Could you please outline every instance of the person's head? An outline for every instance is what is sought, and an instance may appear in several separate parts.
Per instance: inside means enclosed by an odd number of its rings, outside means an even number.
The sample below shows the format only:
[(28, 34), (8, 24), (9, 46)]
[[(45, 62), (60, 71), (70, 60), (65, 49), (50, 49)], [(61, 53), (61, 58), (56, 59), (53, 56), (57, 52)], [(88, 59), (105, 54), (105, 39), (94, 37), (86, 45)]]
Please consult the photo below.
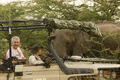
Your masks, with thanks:
[(19, 47), (20, 43), (20, 38), (17, 36), (15, 36), (11, 38), (11, 42), (14, 49), (17, 49)]
[(37, 44), (33, 45), (33, 47), (31, 49), (32, 54), (35, 55), (41, 55), (43, 53), (41, 51), (42, 47), (40, 45)]

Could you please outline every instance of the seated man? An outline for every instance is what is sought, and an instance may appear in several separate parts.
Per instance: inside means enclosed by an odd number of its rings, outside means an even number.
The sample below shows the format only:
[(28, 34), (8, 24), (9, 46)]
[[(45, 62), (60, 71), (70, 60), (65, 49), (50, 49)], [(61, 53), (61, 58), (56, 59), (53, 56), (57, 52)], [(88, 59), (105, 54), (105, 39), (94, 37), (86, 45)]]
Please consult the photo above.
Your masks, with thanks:
[(38, 45), (34, 45), (31, 50), (32, 54), (29, 58), (29, 64), (32, 65), (45, 63), (41, 60), (40, 56), (42, 55), (42, 50), (41, 52), (42, 47)]
[[(21, 50), (19, 46), (20, 46), (20, 38), (18, 36), (14, 36), (14, 38), (13, 36), (11, 40), (12, 48), (11, 46), (12, 51), (10, 52), (12, 52), (11, 56), (14, 57), (18, 58), (19, 59), (25, 59), (25, 58), (22, 51)], [(9, 49), (6, 54), (6, 59), (10, 58), (9, 51)]]
[[(11, 57), (14, 57), (18, 59), (18, 60), (25, 59), (26, 59), (24, 56), (22, 51), (19, 46), (20, 46), (20, 38), (17, 36), (15, 36), (11, 38), (11, 46), (12, 44), (11, 49)], [(6, 54), (6, 59), (9, 59), (10, 58), (9, 49)]]

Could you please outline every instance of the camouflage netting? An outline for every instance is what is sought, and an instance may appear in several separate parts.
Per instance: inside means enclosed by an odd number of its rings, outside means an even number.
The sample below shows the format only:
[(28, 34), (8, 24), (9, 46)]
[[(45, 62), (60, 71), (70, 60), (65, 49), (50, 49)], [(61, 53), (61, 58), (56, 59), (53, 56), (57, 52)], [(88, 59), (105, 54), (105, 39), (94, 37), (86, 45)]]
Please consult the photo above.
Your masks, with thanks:
[(94, 23), (90, 22), (83, 22), (72, 20), (66, 20), (52, 19), (45, 19), (45, 24), (47, 24), (47, 27), (52, 30), (53, 29), (68, 29), (77, 30), (81, 30), (87, 33), (92, 36), (99, 37), (97, 36), (101, 37), (102, 36), (100, 31), (98, 27), (96, 27), (96, 25)]

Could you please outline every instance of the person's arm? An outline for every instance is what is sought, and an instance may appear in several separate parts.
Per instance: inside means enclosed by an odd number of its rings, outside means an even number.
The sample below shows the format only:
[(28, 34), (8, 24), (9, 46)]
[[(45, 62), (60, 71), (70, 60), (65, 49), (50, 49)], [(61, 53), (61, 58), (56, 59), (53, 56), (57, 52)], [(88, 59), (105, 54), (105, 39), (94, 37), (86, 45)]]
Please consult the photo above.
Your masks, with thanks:
[(18, 51), (22, 58), (22, 59), (26, 59), (23, 54), (22, 50), (19, 48), (18, 47)]
[(29, 59), (29, 63), (32, 64), (40, 64), (45, 63), (41, 60), (36, 60), (35, 56), (30, 56)]

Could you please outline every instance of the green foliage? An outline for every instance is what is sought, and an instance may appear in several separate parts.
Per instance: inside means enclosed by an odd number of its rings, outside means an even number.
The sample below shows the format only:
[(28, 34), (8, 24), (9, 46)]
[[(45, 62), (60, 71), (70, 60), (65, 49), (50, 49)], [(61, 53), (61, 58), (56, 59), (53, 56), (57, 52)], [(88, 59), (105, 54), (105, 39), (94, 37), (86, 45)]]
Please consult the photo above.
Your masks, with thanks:
[(91, 11), (88, 9), (84, 9), (78, 16), (78, 18), (77, 16), (78, 20), (83, 21), (93, 21), (96, 22), (99, 18), (100, 20), (100, 16), (95, 12)]
[(90, 6), (87, 5), (87, 4), (83, 4), (79, 6), (78, 6), (80, 11), (79, 12), (79, 13), (76, 18), (78, 19), (76, 20), (85, 21), (94, 21), (95, 22), (99, 20), (97, 19), (101, 20), (100, 16), (96, 11), (95, 9), (94, 11), (94, 8)]
[(25, 12), (24, 12), (26, 8), (25, 8), (23, 4), (22, 6), (22, 2), (13, 2), (9, 3), (5, 5), (0, 6), (0, 11), (1, 9), (0, 14), (0, 20), (6, 20), (17, 19), (21, 19), (23, 14), (25, 14)]
[[(116, 33), (112, 34), (105, 34), (104, 39), (104, 40), (108, 41), (106, 42), (110, 44), (106, 44), (108, 45), (106, 47), (104, 43), (104, 48), (103, 51), (104, 49), (107, 50), (106, 57), (111, 58), (119, 59), (118, 58), (120, 59), (120, 56), (117, 55), (120, 55), (120, 34), (119, 33)], [(105, 57), (105, 54), (102, 55)]]
[(8, 43), (6, 39), (4, 38), (3, 37), (0, 41), (0, 57), (3, 57), (4, 56), (6, 52), (8, 47)]
[(112, 59), (120, 59), (120, 34), (118, 33), (113, 33), (115, 34), (111, 33), (113, 34), (104, 33), (104, 34), (103, 38), (99, 39), (99, 40), (95, 38), (94, 38), (88, 42), (92, 43), (89, 45), (94, 45), (89, 49), (88, 54), (89, 52), (88, 56), (93, 57), (98, 57)]
[(93, 0), (95, 4), (93, 7), (95, 7), (97, 12), (99, 12), (101, 17), (102, 17), (103, 20), (108, 20), (109, 21), (113, 20), (113, 16), (115, 16), (120, 9), (118, 8), (120, 5), (120, 0)]

